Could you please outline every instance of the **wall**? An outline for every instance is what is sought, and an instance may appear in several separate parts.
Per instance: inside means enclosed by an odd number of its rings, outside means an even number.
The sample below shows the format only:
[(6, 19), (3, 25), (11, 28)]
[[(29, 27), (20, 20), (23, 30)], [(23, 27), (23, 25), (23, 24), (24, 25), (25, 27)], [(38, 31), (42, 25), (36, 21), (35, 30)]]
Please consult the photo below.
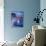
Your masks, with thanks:
[[(41, 0), (40, 3), (40, 7), (41, 11), (44, 9), (46, 9), (46, 0)], [(44, 11), (42, 16), (43, 18), (43, 23), (41, 20), (40, 25), (42, 25), (46, 27), (46, 19), (45, 21), (46, 17), (46, 11)]]
[[(31, 30), (34, 17), (38, 16), (34, 13), (38, 11), (39, 11), (40, 7), (40, 0), (4, 0), (4, 32), (5, 40), (10, 41), (17, 41), (21, 38), (23, 37)], [(14, 27), (16, 28), (12, 28), (10, 22), (11, 24), (11, 20), (10, 15), (11, 11), (24, 11), (24, 27), (23, 28), (17, 27), (19, 28)]]
[(0, 0), (0, 42), (3, 42), (4, 40), (4, 10), (3, 5), (4, 7), (3, 2), (3, 0)]

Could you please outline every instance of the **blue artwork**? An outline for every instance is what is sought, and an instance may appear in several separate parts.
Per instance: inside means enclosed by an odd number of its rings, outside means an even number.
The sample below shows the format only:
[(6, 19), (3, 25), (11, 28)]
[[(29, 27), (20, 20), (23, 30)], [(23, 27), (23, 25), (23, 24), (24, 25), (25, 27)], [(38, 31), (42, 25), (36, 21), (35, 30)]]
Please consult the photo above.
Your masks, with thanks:
[(23, 11), (15, 11), (17, 12), (12, 12), (11, 15), (11, 22), (13, 27), (23, 27), (23, 23), (24, 13)]

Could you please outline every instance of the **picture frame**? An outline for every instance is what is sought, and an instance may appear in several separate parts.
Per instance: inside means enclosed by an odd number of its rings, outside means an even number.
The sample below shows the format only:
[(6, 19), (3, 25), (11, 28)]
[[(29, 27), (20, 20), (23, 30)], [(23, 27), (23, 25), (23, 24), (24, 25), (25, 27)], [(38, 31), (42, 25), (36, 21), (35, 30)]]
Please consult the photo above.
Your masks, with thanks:
[(24, 12), (22, 11), (14, 11), (16, 12), (12, 12), (11, 15), (11, 21), (12, 27), (23, 27), (25, 25), (23, 24), (24, 18)]

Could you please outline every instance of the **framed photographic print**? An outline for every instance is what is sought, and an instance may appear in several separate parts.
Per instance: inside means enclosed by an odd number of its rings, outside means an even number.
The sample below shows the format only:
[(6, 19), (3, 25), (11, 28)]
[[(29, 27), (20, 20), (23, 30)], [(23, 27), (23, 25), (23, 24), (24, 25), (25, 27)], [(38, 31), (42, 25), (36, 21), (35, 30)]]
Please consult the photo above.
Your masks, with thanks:
[(23, 27), (23, 23), (24, 19), (23, 21), (24, 17), (24, 12), (22, 11), (14, 11), (16, 12), (12, 12), (11, 15), (11, 23), (13, 27)]

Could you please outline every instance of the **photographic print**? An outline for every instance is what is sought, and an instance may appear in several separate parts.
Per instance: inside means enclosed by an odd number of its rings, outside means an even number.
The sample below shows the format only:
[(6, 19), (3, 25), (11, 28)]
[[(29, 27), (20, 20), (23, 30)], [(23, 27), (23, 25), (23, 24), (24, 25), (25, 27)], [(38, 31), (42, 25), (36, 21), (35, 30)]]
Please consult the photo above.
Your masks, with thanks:
[(12, 12), (11, 15), (11, 22), (13, 27), (23, 27), (23, 25), (24, 13), (23, 11), (15, 11), (17, 12)]

